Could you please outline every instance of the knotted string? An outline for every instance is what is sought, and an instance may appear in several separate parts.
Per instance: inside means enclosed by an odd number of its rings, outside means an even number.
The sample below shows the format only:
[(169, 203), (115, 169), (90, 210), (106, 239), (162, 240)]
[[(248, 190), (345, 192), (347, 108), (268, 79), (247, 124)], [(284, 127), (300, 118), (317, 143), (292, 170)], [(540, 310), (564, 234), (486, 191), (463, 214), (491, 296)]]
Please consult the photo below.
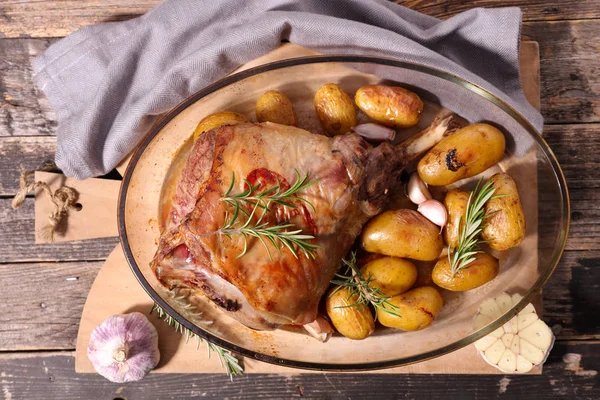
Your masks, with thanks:
[[(40, 188), (46, 193), (54, 207), (52, 212), (48, 219), (48, 224), (41, 229), (40, 234), (43, 239), (50, 242), (54, 242), (54, 237), (58, 226), (62, 219), (67, 216), (70, 208), (78, 209), (75, 205), (78, 193), (72, 188), (65, 186), (59, 188), (53, 192), (47, 183), (41, 181), (35, 182), (36, 181), (29, 182), (30, 178), (34, 174), (36, 170), (25, 170), (21, 164), (20, 188), (14, 197), (12, 203), (12, 208), (17, 209), (22, 206), (28, 193)], [(36, 171), (51, 171), (57, 168), (53, 162), (48, 162)]]

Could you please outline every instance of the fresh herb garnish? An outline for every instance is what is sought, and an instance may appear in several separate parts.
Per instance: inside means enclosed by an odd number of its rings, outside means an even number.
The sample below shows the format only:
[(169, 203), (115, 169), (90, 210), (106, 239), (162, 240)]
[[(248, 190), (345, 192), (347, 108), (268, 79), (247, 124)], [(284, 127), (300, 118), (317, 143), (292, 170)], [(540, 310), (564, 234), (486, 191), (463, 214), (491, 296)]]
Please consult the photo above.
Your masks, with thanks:
[(484, 204), (491, 199), (501, 197), (502, 195), (494, 196), (495, 189), (493, 186), (493, 182), (489, 181), (482, 186), (483, 177), (478, 182), (474, 190), (470, 195), (468, 200), (464, 219), (461, 217), (459, 228), (458, 246), (455, 248), (449, 247), (448, 256), (451, 272), (452, 279), (458, 271), (465, 268), (475, 259), (474, 255), (480, 252), (477, 245), (487, 242), (478, 238), (484, 227), (483, 222), (492, 214), (485, 214)]
[[(239, 234), (243, 235), (244, 241), (244, 248), (237, 258), (241, 257), (246, 254), (249, 236), (257, 238), (263, 245), (271, 257), (267, 241), (280, 251), (286, 247), (297, 259), (299, 250), (308, 258), (315, 259), (315, 250), (321, 247), (307, 241), (316, 238), (311, 235), (303, 234), (301, 229), (293, 229), (296, 225), (289, 223), (272, 225), (264, 219), (273, 203), (292, 209), (297, 208), (294, 201), (301, 201), (307, 204), (314, 210), (314, 206), (307, 200), (296, 196), (298, 192), (316, 183), (318, 181), (308, 181), (308, 173), (303, 178), (296, 169), (297, 179), (289, 189), (282, 191), (280, 181), (273, 187), (259, 193), (260, 184), (252, 185), (249, 181), (245, 180), (248, 189), (236, 195), (231, 195), (235, 182), (235, 177), (233, 173), (231, 184), (221, 200), (233, 208), (232, 212), (226, 211), (225, 220), (221, 228), (213, 233), (221, 233), (230, 238), (234, 235)], [(249, 212), (241, 205), (244, 203), (250, 205), (251, 211)], [(242, 221), (241, 213), (246, 216), (246, 220)]]
[(357, 296), (355, 303), (345, 306), (340, 306), (337, 308), (344, 308), (355, 307), (359, 310), (371, 304), (376, 310), (380, 310), (397, 317), (400, 317), (397, 306), (388, 301), (392, 298), (386, 295), (381, 289), (370, 285), (373, 279), (371, 275), (367, 277), (363, 277), (356, 263), (356, 253), (351, 251), (350, 260), (342, 259), (342, 263), (346, 266), (346, 271), (342, 274), (336, 273), (335, 276), (340, 279), (332, 279), (331, 283), (338, 286), (331, 292), (330, 297), (343, 287), (347, 288), (349, 293), (348, 299)]
[[(207, 348), (209, 359), (212, 352), (216, 353), (218, 355), (221, 366), (226, 370), (227, 375), (231, 377), (241, 375), (243, 375), (244, 368), (240, 365), (239, 361), (233, 353), (202, 338), (184, 326), (162, 309), (156, 302), (151, 309), (150, 314), (155, 312), (159, 318), (174, 328), (176, 332), (180, 333), (186, 337), (186, 344), (190, 338), (195, 338), (196, 342), (196, 347), (199, 348), (200, 343), (204, 343)], [(189, 307), (191, 306), (188, 302), (185, 306)]]

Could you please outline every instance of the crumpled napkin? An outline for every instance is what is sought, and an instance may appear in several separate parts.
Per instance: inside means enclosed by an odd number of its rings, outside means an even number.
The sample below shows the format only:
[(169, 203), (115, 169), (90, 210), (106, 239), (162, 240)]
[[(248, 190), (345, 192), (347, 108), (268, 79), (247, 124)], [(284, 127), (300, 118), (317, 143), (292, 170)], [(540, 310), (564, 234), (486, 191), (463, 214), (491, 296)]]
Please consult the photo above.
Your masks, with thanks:
[(56, 113), (58, 121), (56, 163), (66, 175), (82, 179), (107, 173), (134, 149), (158, 116), (168, 111), (184, 99), (245, 63), (277, 48), (283, 39), (323, 53), (384, 56), (422, 64), (449, 72), (487, 89), (517, 110), (541, 133), (543, 118), (524, 98), (519, 75), (519, 52), (521, 13), (518, 8), (473, 9), (444, 21), (429, 17), (385, 0), (194, 0), (166, 0), (143, 16), (125, 22), (107, 23), (84, 28), (57, 42), (33, 61), (35, 83), (44, 91)]

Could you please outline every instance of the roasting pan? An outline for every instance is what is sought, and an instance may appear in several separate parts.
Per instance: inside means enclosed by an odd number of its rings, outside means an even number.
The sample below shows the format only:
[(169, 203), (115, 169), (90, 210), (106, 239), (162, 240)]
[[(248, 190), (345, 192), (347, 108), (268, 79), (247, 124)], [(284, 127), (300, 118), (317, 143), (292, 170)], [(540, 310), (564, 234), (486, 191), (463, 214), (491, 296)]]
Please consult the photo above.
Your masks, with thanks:
[[(484, 89), (455, 76), (421, 65), (388, 59), (357, 56), (312, 56), (275, 62), (246, 70), (227, 77), (194, 94), (161, 118), (151, 129), (134, 153), (124, 176), (118, 203), (119, 234), (126, 258), (138, 280), (154, 301), (185, 327), (201, 337), (244, 356), (274, 364), (306, 369), (336, 371), (371, 370), (405, 365), (433, 358), (461, 348), (492, 332), (513, 317), (540, 291), (555, 269), (564, 249), (569, 226), (570, 206), (565, 178), (553, 153), (540, 134), (516, 111)], [(501, 127), (507, 137), (507, 154), (496, 169), (508, 171), (517, 183), (524, 207), (528, 232), (523, 244), (503, 255), (499, 277), (484, 286), (465, 293), (444, 293), (445, 307), (430, 328), (415, 332), (405, 332), (379, 327), (372, 336), (358, 343), (336, 334), (327, 343), (320, 343), (300, 330), (293, 328), (270, 331), (254, 331), (226, 316), (208, 301), (195, 304), (194, 312), (184, 309), (175, 295), (162, 287), (152, 273), (149, 266), (157, 246), (164, 205), (162, 200), (176, 178), (178, 169), (192, 144), (189, 139), (199, 120), (216, 111), (228, 110), (243, 113), (255, 120), (253, 112), (256, 99), (267, 90), (279, 90), (290, 96), (298, 115), (299, 127), (317, 132), (321, 130), (311, 101), (318, 87), (329, 82), (337, 83), (351, 94), (362, 85), (382, 82), (406, 87), (418, 93), (426, 103), (421, 125), (426, 125), (439, 113), (449, 109), (471, 122), (485, 121)], [(504, 292), (523, 294), (522, 301), (495, 321), (475, 332), (471, 321), (481, 301)], [(416, 133), (416, 128), (402, 135)]]

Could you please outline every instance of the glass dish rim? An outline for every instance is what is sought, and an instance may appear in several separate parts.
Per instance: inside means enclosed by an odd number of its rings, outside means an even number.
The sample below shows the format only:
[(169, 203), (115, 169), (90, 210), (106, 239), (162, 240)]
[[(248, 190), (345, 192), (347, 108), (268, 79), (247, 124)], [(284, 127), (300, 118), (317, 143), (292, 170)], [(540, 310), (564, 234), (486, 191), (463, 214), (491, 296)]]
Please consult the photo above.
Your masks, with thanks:
[[(518, 112), (505, 102), (481, 87), (455, 75), (421, 64), (380, 57), (345, 55), (317, 55), (276, 61), (244, 70), (228, 76), (191, 95), (154, 123), (133, 153), (122, 180), (118, 202), (118, 227), (120, 240), (126, 259), (136, 278), (154, 302), (185, 327), (202, 338), (245, 357), (277, 365), (308, 370), (332, 371), (359, 371), (383, 369), (407, 365), (435, 358), (462, 348), (489, 334), (508, 321), (526, 306), (532, 297), (539, 293), (557, 267), (565, 248), (570, 224), (570, 200), (564, 174), (553, 152), (537, 130)], [(459, 340), (447, 345), (416, 355), (389, 360), (360, 363), (334, 363), (301, 361), (272, 356), (249, 350), (229, 342), (198, 327), (185, 318), (173, 308), (159, 295), (145, 278), (135, 260), (127, 238), (127, 231), (125, 223), (125, 207), (130, 180), (138, 161), (148, 145), (167, 123), (189, 106), (204, 97), (226, 86), (261, 73), (293, 66), (332, 62), (374, 64), (397, 67), (424, 73), (441, 78), (468, 89), (494, 104), (507, 113), (525, 129), (546, 155), (559, 183), (563, 205), (562, 209), (563, 225), (549, 264), (542, 272), (535, 283), (524, 295), (522, 300), (501, 318)]]

